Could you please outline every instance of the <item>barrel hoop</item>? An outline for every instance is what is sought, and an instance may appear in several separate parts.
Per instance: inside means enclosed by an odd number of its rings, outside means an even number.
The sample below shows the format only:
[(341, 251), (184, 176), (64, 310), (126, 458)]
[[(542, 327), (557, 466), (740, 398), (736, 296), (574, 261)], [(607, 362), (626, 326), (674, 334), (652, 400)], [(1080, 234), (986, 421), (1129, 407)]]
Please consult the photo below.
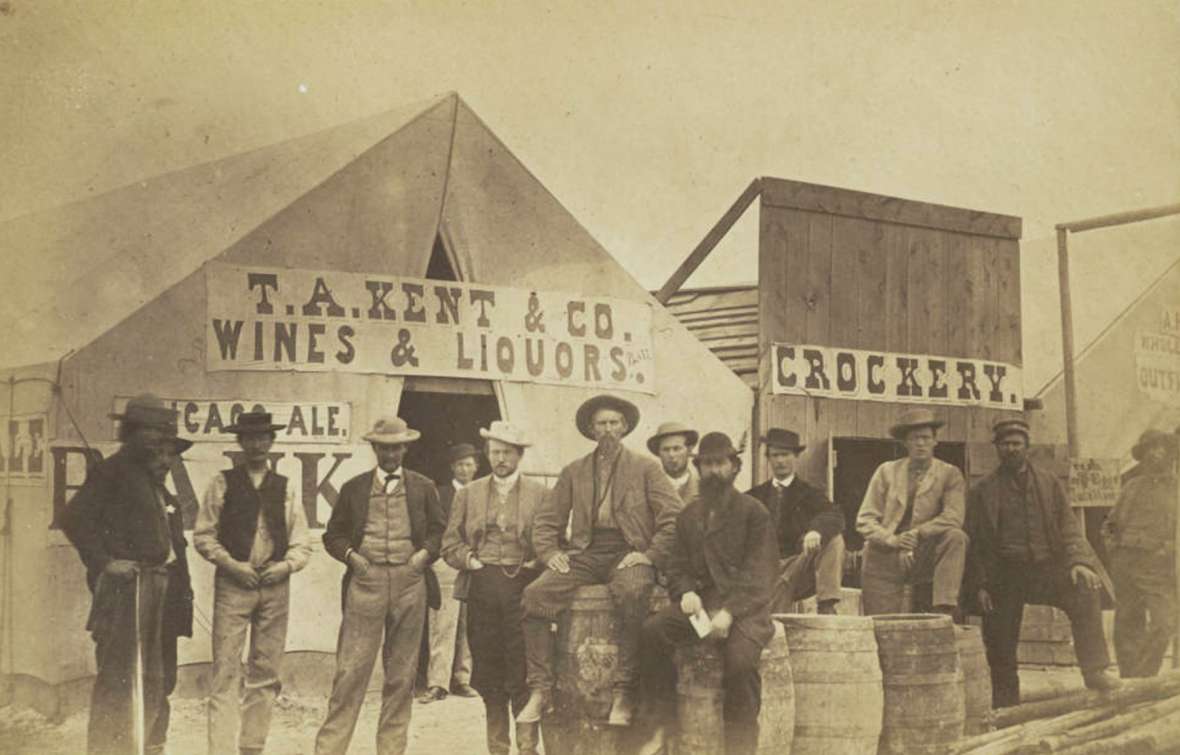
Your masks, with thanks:
[(888, 674), (884, 676), (883, 681), (885, 687), (902, 687), (948, 685), (962, 685), (963, 677), (960, 671), (950, 673), (902, 674)]

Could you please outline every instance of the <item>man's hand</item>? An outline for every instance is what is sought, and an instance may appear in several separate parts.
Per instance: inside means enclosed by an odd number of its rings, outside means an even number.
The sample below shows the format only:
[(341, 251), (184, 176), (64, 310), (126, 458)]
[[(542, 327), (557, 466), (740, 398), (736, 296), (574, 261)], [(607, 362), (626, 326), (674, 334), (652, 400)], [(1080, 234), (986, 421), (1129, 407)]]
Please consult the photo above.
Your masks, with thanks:
[(621, 570), (636, 565), (646, 565), (651, 566), (652, 562), (645, 554), (639, 551), (632, 551), (624, 556), (615, 569)]
[(247, 563), (235, 560), (232, 560), (223, 567), (232, 579), (242, 586), (251, 589), (256, 588), (259, 583), (259, 575), (251, 565)]
[(558, 551), (549, 558), (547, 562), (548, 568), (560, 574), (567, 574), (570, 570), (570, 562), (568, 554), (562, 551)]
[(288, 578), (290, 574), (290, 566), (286, 561), (270, 562), (263, 570), (259, 578), (261, 584), (266, 585), (277, 584)]
[(680, 601), (681, 612), (688, 616), (692, 616), (703, 608), (703, 604), (698, 594), (692, 590), (683, 594)]
[(988, 590), (980, 588), (977, 593), (977, 600), (981, 611), (985, 614), (991, 614), (995, 609), (995, 605)]
[(350, 567), (357, 576), (364, 576), (370, 567), (370, 562), (362, 555), (353, 549), (348, 556), (348, 563)]
[(815, 551), (818, 551), (822, 543), (822, 537), (820, 533), (814, 530), (808, 532), (803, 536), (802, 543), (802, 550), (803, 554), (809, 554)]
[(899, 563), (903, 572), (908, 573), (912, 568), (915, 560), (915, 556), (913, 550), (903, 550), (905, 549), (899, 551), (898, 555)]
[(898, 547), (903, 550), (912, 551), (916, 549), (919, 543), (919, 536), (916, 530), (910, 529), (897, 536)]
[(1070, 571), (1070, 577), (1072, 582), (1076, 585), (1092, 590), (1099, 590), (1102, 586), (1101, 579), (1095, 571), (1084, 565), (1079, 564), (1072, 567)]
[(138, 566), (135, 561), (122, 559), (116, 559), (108, 562), (103, 571), (103, 573), (115, 579), (123, 581), (132, 579), (138, 571)]
[(887, 536), (881, 544), (888, 548), (896, 550), (900, 548), (900, 543), (899, 536), (895, 534), (892, 534)]
[(467, 559), (466, 565), (468, 570), (481, 570), (485, 565), (478, 559), (474, 553), (469, 553)]
[(723, 608), (715, 613), (711, 618), (712, 630), (711, 634), (715, 635), (718, 639), (726, 639), (733, 622), (732, 614), (728, 610)]
[(429, 553), (426, 549), (420, 549), (413, 554), (410, 559), (411, 566), (418, 572), (423, 572), (428, 567)]

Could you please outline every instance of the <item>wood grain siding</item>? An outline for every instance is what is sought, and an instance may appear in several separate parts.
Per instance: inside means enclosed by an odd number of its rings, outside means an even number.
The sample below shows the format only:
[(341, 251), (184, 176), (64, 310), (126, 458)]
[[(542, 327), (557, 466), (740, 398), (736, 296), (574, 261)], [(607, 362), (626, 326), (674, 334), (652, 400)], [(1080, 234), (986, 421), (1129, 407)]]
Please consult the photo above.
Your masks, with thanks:
[(755, 285), (719, 288), (682, 290), (673, 295), (666, 306), (673, 315), (736, 374), (752, 388), (757, 387), (758, 369), (758, 293)]

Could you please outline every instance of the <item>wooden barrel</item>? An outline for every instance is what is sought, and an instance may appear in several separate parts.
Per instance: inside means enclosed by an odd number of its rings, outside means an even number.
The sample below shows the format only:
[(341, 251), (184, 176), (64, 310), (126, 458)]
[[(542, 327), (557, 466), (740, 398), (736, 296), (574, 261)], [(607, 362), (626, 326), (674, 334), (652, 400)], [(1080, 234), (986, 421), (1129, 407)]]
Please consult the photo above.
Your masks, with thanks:
[(790, 658), (794, 688), (795, 721), (792, 751), (795, 755), (871, 755), (876, 752), (881, 731), (883, 704), (882, 676), (872, 618), (865, 617), (817, 615), (776, 614), (774, 618), (783, 625)]
[(1026, 604), (1024, 607), (1017, 651), (1018, 663), (1026, 665), (1042, 665), (1049, 666), (1060, 665), (1071, 666), (1077, 664), (1073, 648), (1071, 627), (1068, 618), (1064, 612), (1050, 606)]
[(884, 706), (879, 753), (942, 753), (963, 736), (965, 715), (963, 692), (963, 676), (959, 660), (954, 626), (949, 616), (933, 614), (892, 614), (873, 617), (884, 690)]
[(965, 735), (970, 736), (986, 732), (991, 729), (992, 693), (990, 671), (980, 628), (975, 626), (955, 626), (956, 640), (963, 677), (965, 713)]
[[(722, 644), (707, 640), (676, 649), (678, 730), (674, 752), (678, 755), (698, 755), (724, 752), (724, 730), (723, 711), (724, 701)], [(775, 635), (762, 653), (760, 664), (762, 694), (757, 753), (790, 753), (794, 734), (795, 710), (794, 688), (788, 647), (783, 629), (777, 622)]]

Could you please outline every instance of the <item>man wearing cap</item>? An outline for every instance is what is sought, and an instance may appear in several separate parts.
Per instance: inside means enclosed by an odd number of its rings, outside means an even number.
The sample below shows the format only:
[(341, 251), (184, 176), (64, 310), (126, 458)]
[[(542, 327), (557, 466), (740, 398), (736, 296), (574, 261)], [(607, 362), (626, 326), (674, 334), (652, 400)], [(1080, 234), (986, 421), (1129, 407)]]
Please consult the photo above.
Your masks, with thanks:
[(772, 475), (771, 479), (749, 490), (747, 494), (759, 500), (769, 511), (776, 536), (778, 559), (778, 576), (773, 589), (772, 612), (790, 612), (794, 601), (816, 595), (818, 614), (835, 614), (840, 597), (844, 556), (844, 516), (821, 491), (798, 477), (796, 473), (799, 457), (805, 447), (797, 433), (783, 428), (772, 428), (761, 439)]
[(762, 649), (774, 635), (770, 617), (771, 585), (774, 579), (777, 552), (769, 513), (759, 501), (734, 489), (733, 483), (741, 467), (741, 459), (728, 436), (718, 431), (705, 434), (694, 462), (699, 469), (701, 495), (686, 507), (676, 522), (676, 535), (667, 566), (671, 604), (647, 620), (643, 629), (644, 698), (653, 709), (657, 732), (649, 745), (652, 750), (663, 738), (661, 729), (676, 719), (676, 671), (673, 659), (673, 648), (702, 641), (689, 619), (703, 610), (709, 616), (709, 632), (703, 640), (721, 643), (725, 755), (754, 755), (758, 744), (761, 697), (760, 659)]
[[(429, 609), (427, 624), (428, 654), (426, 674), (427, 690), (417, 699), (424, 704), (445, 699), (449, 691), (463, 697), (472, 697), (478, 693), (469, 686), (472, 660), (466, 636), (466, 605), (452, 596), (458, 571), (441, 558), (431, 566), (440, 584), (441, 602), (440, 609)], [(473, 480), (478, 468), (477, 449), (469, 443), (460, 443), (447, 450), (452, 479), (448, 484), (439, 488), (440, 501), (446, 521), (450, 520), (453, 501), (459, 491)]]
[[(281, 688), (280, 675), (287, 635), (290, 575), (302, 569), (310, 558), (312, 546), (304, 509), (295, 499), (295, 486), (269, 468), (268, 453), (282, 424), (273, 423), (271, 413), (256, 411), (241, 414), (225, 431), (236, 434), (243, 462), (214, 476), (199, 509), (192, 539), (198, 552), (216, 567), (212, 636), (212, 675), (208, 705), (208, 750), (210, 754), (239, 752), (243, 755), (260, 755), (266, 743), (273, 704)], [(241, 659), (248, 629), (251, 637), (243, 696), (241, 696)]]
[(446, 523), (434, 483), (426, 477), (401, 466), (409, 444), (421, 436), (398, 417), (380, 417), (363, 439), (369, 441), (378, 461), (375, 469), (350, 479), (342, 487), (323, 536), (325, 551), (348, 566), (342, 583), (343, 615), (337, 647), (337, 664), (326, 719), (316, 738), (316, 755), (342, 755), (347, 751), (379, 649), (383, 660), (382, 704), (377, 729), (377, 752), (384, 754), (405, 753), (412, 710), (413, 687), (427, 606), (438, 609), (440, 602), (439, 585), (430, 564), (438, 555)]
[(965, 563), (968, 539), (963, 530), (966, 484), (959, 468), (933, 457), (937, 431), (944, 423), (929, 410), (919, 409), (905, 413), (891, 429), (890, 434), (905, 445), (906, 458), (882, 463), (872, 477), (858, 513), (857, 530), (866, 539), (862, 572), (862, 603), (865, 616), (903, 611), (904, 585), (933, 584), (933, 611), (958, 616), (957, 606)]
[[(490, 755), (508, 755), (511, 747), (509, 716), (524, 709), (528, 696), (521, 596), (525, 588), (539, 574), (531, 541), (534, 517), (548, 492), (543, 484), (520, 475), (519, 464), (530, 442), (521, 429), (507, 422), (497, 421), (479, 432), (486, 442), (486, 452), (493, 474), (475, 480), (456, 494), (452, 513), (443, 541), (443, 558), (462, 575), (456, 584), (456, 596), (465, 599), (468, 612), (467, 630), (473, 659), (472, 684), (483, 698), (486, 714), (486, 741)], [(538, 746), (538, 723), (521, 721), (515, 725), (517, 750), (522, 755), (536, 755)]]
[[(97, 672), (91, 699), (88, 729), (88, 752), (115, 755), (134, 753), (141, 741), (145, 753), (163, 753), (170, 716), (168, 696), (175, 687), (177, 671), (177, 637), (192, 635), (192, 595), (179, 502), (163, 485), (169, 470), (191, 443), (177, 437), (177, 412), (151, 394), (132, 397), (123, 413), (110, 415), (119, 421), (120, 450), (88, 470), (87, 480), (68, 503), (62, 519), (62, 529), (76, 549), (87, 571), (87, 583), (94, 597), (87, 624), (96, 645)], [(135, 731), (132, 704), (136, 650), (141, 658), (143, 731)]]
[[(555, 639), (549, 627), (569, 606), (575, 591), (583, 585), (607, 584), (618, 619), (618, 661), (612, 673), (612, 703), (608, 724), (618, 726), (631, 725), (639, 677), (639, 636), (648, 611), (655, 569), (664, 567), (675, 539), (675, 520), (683, 505), (658, 463), (623, 447), (620, 440), (632, 431), (640, 417), (636, 405), (611, 395), (599, 395), (580, 405), (575, 422), (582, 435), (597, 442), (597, 449), (564, 467), (555, 486), (535, 516), (533, 541), (537, 556), (549, 568), (523, 592), (530, 698), (517, 720), (525, 723), (538, 721), (549, 702), (554, 684)], [(569, 522), (569, 540), (563, 540)]]
[(656, 432), (647, 442), (648, 450), (659, 459), (666, 475), (685, 506), (699, 494), (698, 475), (689, 463), (690, 454), (699, 437), (697, 432), (678, 422), (667, 422), (660, 425)]
[(1139, 462), (1139, 472), (1122, 487), (1117, 503), (1106, 519), (1104, 532), (1113, 582), (1117, 592), (1114, 632), (1114, 644), (1121, 678), (1154, 676), (1158, 673), (1166, 650), (1176, 630), (1175, 540), (1177, 508), (1177, 481), (1176, 476), (1177, 436), (1156, 430), (1146, 430), (1132, 450), (1133, 458)]
[(1110, 663), (1101, 620), (1100, 589), (1110, 581), (1083, 533), (1058, 478), (1028, 461), (1029, 425), (1022, 419), (1005, 419), (993, 426), (993, 439), (1000, 462), (999, 468), (972, 488), (968, 510), (968, 533), (970, 537), (970, 582), (974, 587), (978, 609), (983, 615), (983, 634), (992, 680), (994, 707), (1014, 706), (1020, 702), (1017, 649), (1025, 603), (1055, 606), (1065, 612), (1070, 620), (1076, 657), (1087, 687), (1102, 690), (1114, 688), (1119, 682), (1104, 671)]

